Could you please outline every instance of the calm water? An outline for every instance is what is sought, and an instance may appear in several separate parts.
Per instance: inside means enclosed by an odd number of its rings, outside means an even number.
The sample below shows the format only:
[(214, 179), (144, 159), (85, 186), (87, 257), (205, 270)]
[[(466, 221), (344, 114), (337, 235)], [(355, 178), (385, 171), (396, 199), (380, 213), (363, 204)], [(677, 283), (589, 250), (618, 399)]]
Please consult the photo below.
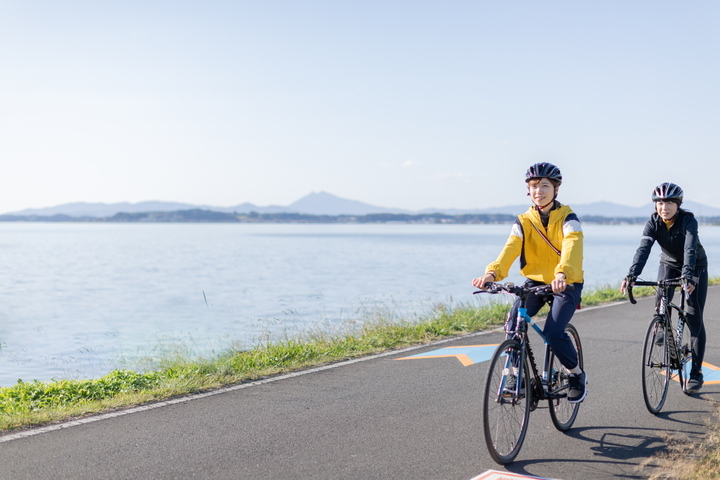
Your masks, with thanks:
[[(481, 273), (485, 265), (496, 258), (509, 232), (510, 225), (325, 225), (8, 223), (0, 223), (0, 386), (12, 385), (17, 379), (94, 378), (116, 367), (137, 367), (137, 360), (178, 351), (202, 356), (218, 352), (234, 343), (250, 347), (268, 336), (319, 327), (329, 331), (379, 310), (406, 315), (420, 315), (435, 303), (474, 302), (470, 280)], [(628, 268), (643, 226), (584, 226), (586, 239), (585, 256), (586, 286), (618, 285)], [(712, 276), (720, 273), (713, 259), (720, 255), (720, 228), (703, 226), (700, 237), (709, 252)], [(654, 279), (657, 262), (655, 252), (644, 277)], [(519, 280), (516, 268), (511, 280)]]

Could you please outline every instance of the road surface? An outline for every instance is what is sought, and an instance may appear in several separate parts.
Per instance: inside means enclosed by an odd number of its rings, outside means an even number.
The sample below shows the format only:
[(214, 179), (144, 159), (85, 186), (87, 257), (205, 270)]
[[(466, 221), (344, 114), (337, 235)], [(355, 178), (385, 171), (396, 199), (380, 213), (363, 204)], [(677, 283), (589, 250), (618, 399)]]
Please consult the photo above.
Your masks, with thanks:
[(0, 479), (298, 479), (469, 480), (491, 469), (533, 476), (565, 480), (642, 479), (652, 472), (654, 461), (641, 470), (639, 465), (665, 449), (668, 436), (698, 438), (712, 419), (720, 392), (720, 367), (716, 378), (714, 365), (720, 366), (719, 287), (711, 287), (706, 314), (708, 335), (706, 387), (694, 398), (682, 394), (678, 384), (673, 382), (663, 411), (656, 417), (647, 412), (642, 399), (640, 360), (644, 333), (651, 316), (652, 298), (640, 299), (636, 306), (628, 302), (578, 311), (573, 321), (581, 334), (590, 389), (573, 429), (564, 434), (555, 430), (545, 408), (531, 413), (529, 433), (518, 459), (506, 468), (495, 464), (486, 451), (481, 424), (481, 396), (489, 352), (503, 338), (500, 332), (473, 334), (436, 343), (234, 387), (203, 395), (89, 418), (52, 427), (0, 436)]

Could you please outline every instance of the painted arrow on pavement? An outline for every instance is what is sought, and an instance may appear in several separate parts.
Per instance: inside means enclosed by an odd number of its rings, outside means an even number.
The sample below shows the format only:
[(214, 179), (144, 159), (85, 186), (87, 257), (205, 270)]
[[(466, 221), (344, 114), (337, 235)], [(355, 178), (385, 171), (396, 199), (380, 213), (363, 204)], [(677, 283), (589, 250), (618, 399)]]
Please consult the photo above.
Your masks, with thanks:
[(488, 345), (459, 346), (451, 347), (447, 347), (398, 359), (397, 360), (423, 359), (430, 358), (443, 358), (454, 357), (458, 359), (464, 366), (468, 366), (490, 360), (496, 348), (500, 344), (492, 344)]
[[(435, 350), (397, 359), (398, 360), (428, 359), (435, 358), (446, 358), (455, 357), (461, 362), (463, 366), (469, 366), (477, 363), (481, 363), (490, 359), (496, 348), (500, 344), (489, 344), (487, 345), (480, 345), (460, 346), (446, 347)], [(704, 384), (720, 384), (720, 367), (715, 366), (703, 361), (703, 366)], [(671, 375), (673, 379), (677, 380), (677, 375)]]

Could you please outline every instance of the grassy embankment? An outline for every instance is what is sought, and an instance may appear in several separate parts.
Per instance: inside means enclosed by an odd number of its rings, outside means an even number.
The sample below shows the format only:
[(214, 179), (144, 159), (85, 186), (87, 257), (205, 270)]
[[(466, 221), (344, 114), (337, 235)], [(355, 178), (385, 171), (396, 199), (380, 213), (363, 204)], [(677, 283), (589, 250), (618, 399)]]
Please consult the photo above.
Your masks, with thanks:
[[(383, 316), (361, 320), (356, 330), (342, 335), (329, 335), (323, 332), (310, 332), (297, 337), (261, 344), (250, 350), (230, 352), (212, 359), (169, 358), (162, 361), (156, 370), (143, 373), (126, 370), (117, 370), (95, 380), (59, 380), (48, 382), (19, 382), (13, 386), (0, 388), (0, 430), (6, 431), (53, 422), (112, 409), (141, 404), (257, 379), (277, 374), (418, 344), (465, 333), (489, 329), (502, 324), (508, 307), (505, 303), (492, 303), (484, 306), (464, 305), (450, 309), (447, 305), (437, 305), (423, 318), (417, 321), (389, 320)], [(693, 464), (682, 467), (685, 476), (664, 477), (690, 479), (720, 478), (715, 471), (720, 463), (720, 430), (710, 432), (706, 441), (701, 446), (703, 454)], [(590, 306), (623, 300), (617, 287), (584, 291), (583, 306)], [(655, 293), (651, 288), (636, 288), (635, 295), (640, 296)], [(714, 278), (711, 284), (720, 284), (720, 278)], [(678, 451), (685, 447), (675, 446)]]
[[(388, 313), (361, 319), (345, 334), (331, 335), (326, 332), (312, 332), (279, 341), (264, 342), (250, 350), (228, 352), (215, 358), (193, 359), (172, 357), (163, 359), (157, 367), (143, 373), (127, 370), (116, 370), (98, 379), (19, 382), (13, 386), (0, 388), (0, 430), (7, 430), (61, 420), (114, 408), (160, 400), (260, 378), (272, 375), (423, 343), (446, 337), (495, 327), (502, 324), (508, 307), (504, 301), (481, 306), (463, 305), (451, 309), (445, 305), (437, 305), (421, 319), (409, 321), (394, 318)], [(583, 298), (583, 305), (588, 306), (622, 299), (617, 289), (606, 288), (586, 293)]]

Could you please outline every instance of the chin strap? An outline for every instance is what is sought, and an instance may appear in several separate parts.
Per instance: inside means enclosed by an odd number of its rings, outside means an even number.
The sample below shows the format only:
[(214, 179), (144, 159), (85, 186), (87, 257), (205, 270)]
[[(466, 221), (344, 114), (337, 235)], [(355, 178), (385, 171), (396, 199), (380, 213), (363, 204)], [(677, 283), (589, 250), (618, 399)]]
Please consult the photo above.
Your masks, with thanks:
[(538, 205), (533, 202), (534, 206), (539, 210), (541, 210), (551, 205), (555, 202), (555, 198), (554, 197), (552, 201), (547, 204), (543, 206)]
[[(534, 201), (532, 202), (535, 207), (539, 210), (541, 210), (553, 204), (556, 200), (557, 196), (557, 192), (556, 192), (552, 200), (547, 204), (543, 206), (541, 206), (537, 205)], [(528, 191), (527, 196), (530, 196), (530, 192), (529, 193)]]

